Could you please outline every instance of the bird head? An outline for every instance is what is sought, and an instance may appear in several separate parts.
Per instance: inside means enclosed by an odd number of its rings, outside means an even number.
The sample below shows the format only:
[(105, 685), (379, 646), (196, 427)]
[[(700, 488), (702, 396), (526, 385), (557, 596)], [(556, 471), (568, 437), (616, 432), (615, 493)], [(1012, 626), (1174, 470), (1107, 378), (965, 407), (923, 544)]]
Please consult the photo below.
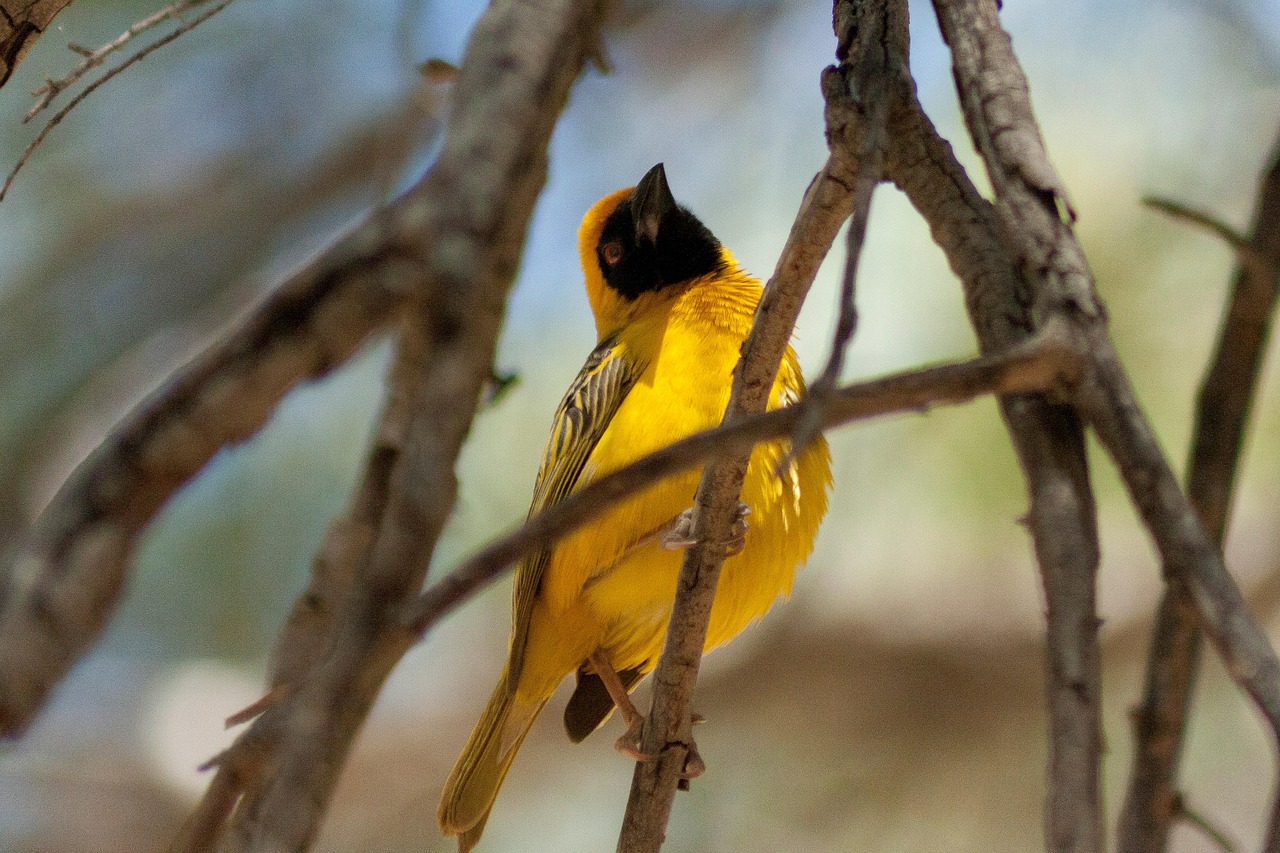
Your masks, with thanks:
[(586, 280), (586, 287), (601, 339), (619, 326), (637, 309), (637, 304), (660, 296), (663, 292), (722, 270), (728, 261), (720, 242), (689, 210), (677, 204), (668, 185), (663, 164), (655, 165), (635, 187), (619, 190), (600, 200), (587, 212), (579, 232), (579, 247)]

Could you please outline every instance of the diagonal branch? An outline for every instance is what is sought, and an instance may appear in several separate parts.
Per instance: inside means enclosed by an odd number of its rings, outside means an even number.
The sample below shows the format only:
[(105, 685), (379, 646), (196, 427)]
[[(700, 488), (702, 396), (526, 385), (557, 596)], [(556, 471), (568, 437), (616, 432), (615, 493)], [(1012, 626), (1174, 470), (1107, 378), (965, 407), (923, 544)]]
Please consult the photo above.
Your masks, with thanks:
[[(880, 178), (875, 150), (869, 166), (858, 158), (868, 156), (867, 146), (882, 138), (885, 108), (877, 102), (887, 99), (890, 55), (883, 42), (887, 35), (883, 26), (861, 29), (856, 42), (840, 45), (840, 60), (850, 70), (846, 88), (823, 86), (828, 98), (866, 109), (868, 120), (860, 124), (858, 144), (841, 148), (833, 136), (831, 158), (809, 189), (774, 274), (766, 288), (737, 368), (724, 423), (731, 424), (751, 413), (763, 411), (804, 298), (844, 216), (853, 209), (865, 209)], [(691, 701), (724, 552), (710, 543), (724, 541), (733, 518), (750, 455), (748, 451), (714, 460), (705, 467), (694, 504), (694, 547), (685, 554), (663, 653), (655, 673), (652, 708), (644, 729), (642, 751), (658, 759), (637, 763), (618, 846), (620, 853), (656, 852), (661, 846), (674, 797), (691, 745)], [(812, 203), (824, 191), (833, 195), (833, 203), (821, 207)], [(865, 165), (875, 173), (858, 175)]]
[[(1262, 360), (1267, 347), (1277, 296), (1276, 270), (1280, 268), (1280, 140), (1258, 190), (1251, 236), (1241, 245), (1232, 242), (1239, 258), (1229, 304), (1224, 314), (1214, 354), (1200, 388), (1187, 479), (1187, 494), (1206, 530), (1221, 550), (1227, 528), (1231, 500)], [(1171, 577), (1157, 613), (1148, 663), (1144, 698), (1134, 714), (1135, 751), (1129, 789), (1119, 824), (1119, 847), (1127, 853), (1154, 853), (1165, 849), (1171, 823), (1178, 815), (1177, 773), (1201, 647), (1199, 621), (1184, 581)], [(1164, 203), (1160, 209), (1173, 210), (1176, 206)]]
[(23, 549), (0, 577), (0, 733), (12, 736), (27, 728), (52, 688), (96, 639), (113, 612), (126, 581), (139, 534), (173, 493), (197, 474), (220, 448), (248, 439), (261, 427), (287, 391), (300, 382), (321, 377), (350, 357), (369, 336), (389, 323), (400, 308), (403, 293), (426, 286), (399, 222), (411, 205), (405, 201), (372, 218), (283, 285), (229, 337), (202, 354), (131, 414), (71, 476), (28, 533)]
[[(24, 150), (0, 186), (0, 202), (6, 197), (16, 178), (31, 156), (47, 137), (76, 107), (107, 82), (156, 51), (223, 11), (234, 0), (220, 0), (199, 15), (139, 50), (127, 59), (92, 82), (49, 119), (45, 125)], [(36, 113), (28, 113), (27, 119)], [(54, 85), (50, 80), (49, 87)]]
[[(1280, 736), (1280, 664), (1268, 640), (1248, 612), (1237, 585), (1225, 569), (1221, 554), (1182, 492), (1135, 397), (1106, 330), (1105, 313), (1094, 291), (1092, 278), (1070, 225), (1073, 215), (1063, 189), (1048, 159), (1031, 109), (1026, 82), (992, 0), (934, 0), (943, 33), (952, 50), (956, 80), (966, 118), (997, 195), (996, 209), (1005, 243), (1033, 285), (1033, 302), (1037, 318), (1060, 316), (1069, 322), (1079, 351), (1089, 357), (1089, 372), (1072, 398), (1113, 459), (1163, 559), (1168, 575), (1185, 583), (1209, 634), (1233, 677), (1261, 709), (1276, 735)], [(1273, 829), (1268, 846), (1280, 847), (1280, 836)]]
[[(792, 434), (807, 412), (801, 404), (752, 415), (693, 435), (646, 456), (595, 481), (546, 510), (529, 518), (520, 528), (482, 549), (434, 584), (405, 610), (404, 621), (412, 636), (419, 639), (441, 619), (511, 567), (521, 556), (548, 546), (581, 528), (620, 502), (663, 479), (699, 466), (726, 453), (743, 453), (762, 442)], [(1067, 389), (1077, 379), (1077, 358), (1052, 334), (1043, 334), (1010, 351), (957, 363), (910, 371), (834, 389), (822, 413), (821, 430), (895, 413), (925, 411), (937, 404), (967, 402), (982, 394), (1011, 395)]]
[[(375, 453), (352, 513), (377, 517), (375, 528), (347, 552), (352, 582), (335, 581), (330, 613), (305, 626), (293, 621), (280, 641), (276, 676), (293, 678), (218, 762), (220, 773), (180, 843), (187, 849), (206, 849), (217, 840), (219, 850), (307, 850), (313, 841), (348, 752), (385, 679), (410, 644), (400, 613), (421, 587), (435, 543), (452, 510), (456, 492), (454, 466), (489, 377), (506, 297), (515, 275), (527, 225), (547, 172), (547, 147), (554, 125), (585, 62), (596, 55), (605, 2), (583, 3), (572, 0), (496, 0), (475, 26), (456, 84), (454, 108), (441, 154), (415, 192), (422, 198), (414, 219), (434, 241), (421, 258), (424, 277), (436, 286), (413, 304), (394, 376), (399, 394), (407, 394), (407, 427), (398, 451)], [(398, 421), (404, 400), (392, 401), (387, 414)], [(226, 809), (238, 793), (239, 800), (224, 829)]]
[[(92, 50), (78, 45), (67, 45), (71, 51), (83, 57), (81, 61), (63, 77), (49, 80), (32, 94), (37, 95), (37, 101), (22, 118), (24, 125), (44, 109), (61, 93), (84, 77), (91, 70), (102, 65), (106, 58), (121, 49), (140, 34), (178, 16), (196, 6), (209, 0), (177, 0), (134, 23), (112, 41)], [(188, 25), (179, 29), (188, 30), (192, 27)]]

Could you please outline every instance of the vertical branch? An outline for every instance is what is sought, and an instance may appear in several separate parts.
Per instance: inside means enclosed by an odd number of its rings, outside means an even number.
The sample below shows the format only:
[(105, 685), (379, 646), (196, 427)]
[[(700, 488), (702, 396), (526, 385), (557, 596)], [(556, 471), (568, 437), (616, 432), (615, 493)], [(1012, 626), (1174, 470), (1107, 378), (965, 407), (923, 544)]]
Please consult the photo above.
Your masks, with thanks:
[[(1089, 481), (1081, 419), (1070, 406), (1052, 402), (1040, 394), (1003, 397), (999, 405), (1027, 482), (1030, 510), (1027, 517), (1047, 602), (1048, 701), (1051, 723), (1046, 833), (1049, 850), (1099, 850), (1103, 847), (1101, 801), (1098, 769), (1101, 746), (1100, 680), (1094, 581), (1099, 558), (1095, 505)], [(983, 352), (998, 352), (1031, 335), (1030, 285), (1003, 245), (995, 209), (983, 199), (919, 105), (913, 87), (902, 90), (891, 116), (885, 175), (902, 189), (926, 221), (964, 287), (967, 308)], [(894, 60), (906, 69), (906, 49)]]
[[(1206, 531), (1222, 549), (1244, 437), (1277, 298), (1276, 274), (1280, 267), (1280, 139), (1259, 187), (1251, 234), (1240, 250), (1250, 254), (1238, 259), (1229, 304), (1225, 311), (1214, 354), (1199, 391), (1187, 480), (1188, 496)], [(1145, 696), (1134, 714), (1135, 751), (1129, 787), (1119, 825), (1119, 847), (1126, 853), (1154, 853), (1165, 849), (1177, 802), (1177, 775), (1201, 646), (1199, 621), (1185, 582), (1166, 570), (1169, 581), (1158, 610), (1147, 667)]]
[[(1094, 292), (1092, 276), (1070, 226), (1075, 214), (1048, 158), (1031, 108), (1027, 84), (993, 0), (934, 0), (942, 31), (952, 51), (954, 72), (966, 121), (994, 186), (1001, 239), (1033, 287), (1034, 316), (1042, 323), (1063, 323), (1089, 363), (1085, 379), (1073, 392), (1073, 402), (1107, 449), (1171, 575), (1185, 582), (1204, 625), (1233, 677), (1265, 714), (1274, 734), (1280, 737), (1280, 664), (1268, 639), (1249, 614), (1239, 590), (1223, 564), (1221, 554), (1183, 493), (1134, 394), (1107, 332), (1104, 309)], [(1273, 825), (1269, 845), (1280, 850), (1280, 834)]]
[[(883, 128), (871, 125), (877, 118), (883, 124), (888, 111), (876, 102), (887, 99), (891, 51), (886, 42), (893, 34), (881, 16), (868, 15), (865, 27), (840, 47), (841, 75), (824, 73), (823, 88), (828, 100), (828, 122), (843, 120), (846, 133), (839, 138), (831, 132), (831, 156), (808, 190), (772, 278), (767, 285), (738, 366), (724, 423), (732, 423), (754, 412), (763, 411), (805, 295), (844, 218), (855, 208), (866, 208), (880, 177), (878, 171), (858, 181), (859, 154), (865, 154), (864, 139), (873, 142), (882, 138)], [(678, 782), (691, 746), (691, 702), (723, 553), (711, 543), (722, 541), (731, 524), (750, 452), (713, 460), (706, 466), (694, 504), (694, 539), (700, 543), (685, 555), (662, 657), (655, 672), (653, 704), (644, 732), (642, 749), (658, 760), (637, 763), (617, 850), (621, 853), (657, 852), (662, 843)]]
[[(374, 453), (352, 511), (358, 521), (374, 520), (373, 527), (356, 536), (338, 562), (355, 569), (350, 580), (320, 559), (313, 589), (328, 587), (328, 599), (313, 613), (305, 597), (277, 647), (276, 678), (289, 685), (222, 757), (209, 798), (193, 818), (191, 831), (180, 841), (193, 849), (206, 849), (220, 836), (219, 850), (303, 851), (310, 846), (354, 739), (383, 683), (413, 638), (401, 621), (402, 610), (418, 593), (437, 539), (453, 507), (456, 485), (453, 468), (489, 376), (508, 289), (514, 278), (529, 217), (546, 175), (548, 141), (571, 86), (588, 58), (596, 55), (605, 0), (495, 0), (475, 26), (454, 91), (455, 103), (443, 149), (431, 170), (400, 204), (403, 249), (416, 257), (423, 279), (431, 283), (410, 305), (409, 321), (416, 325), (402, 340), (395, 384), (403, 396), (389, 403), (392, 431), (407, 423), (404, 436), (384, 436), (402, 447)], [(228, 828), (221, 825), (234, 789), (240, 795)]]

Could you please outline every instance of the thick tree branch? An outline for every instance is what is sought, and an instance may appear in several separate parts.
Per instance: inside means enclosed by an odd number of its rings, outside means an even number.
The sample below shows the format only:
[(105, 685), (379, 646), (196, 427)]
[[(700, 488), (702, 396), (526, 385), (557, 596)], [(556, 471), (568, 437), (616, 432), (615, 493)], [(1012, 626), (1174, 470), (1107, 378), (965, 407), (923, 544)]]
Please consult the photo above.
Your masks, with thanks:
[[(1101, 844), (1101, 814), (1097, 767), (1101, 736), (1093, 579), (1099, 559), (1094, 502), (1089, 485), (1082, 426), (1073, 409), (1045, 395), (1026, 394), (1001, 397), (1000, 407), (1026, 478), (1030, 504), (1028, 519), (1048, 601), (1049, 706), (1052, 718), (1048, 836), (1068, 845), (1075, 836)], [(837, 35), (844, 43), (863, 26), (862, 15), (888, 16), (895, 67), (902, 82), (895, 90), (885, 163), (885, 175), (902, 189), (926, 221), (964, 287), (967, 308), (983, 352), (997, 352), (1029, 337), (1032, 327), (1028, 285), (998, 237), (999, 228), (993, 207), (983, 199), (919, 105), (907, 65), (906, 3), (854, 3), (843, 0), (836, 5)], [(845, 122), (836, 121), (832, 131), (838, 133)]]
[[(306, 850), (313, 840), (350, 747), (383, 682), (410, 643), (400, 617), (421, 586), (436, 540), (452, 509), (456, 488), (454, 465), (488, 379), (507, 294), (515, 274), (528, 220), (546, 175), (546, 149), (554, 124), (585, 61), (596, 54), (604, 2), (584, 4), (570, 0), (497, 0), (476, 24), (456, 85), (454, 109), (441, 155), (415, 193), (422, 197), (414, 219), (434, 240), (421, 259), (425, 276), (437, 286), (414, 303), (410, 319), (415, 325), (394, 375), (401, 393), (408, 393), (408, 426), (400, 451), (375, 452), (352, 512), (353, 517), (377, 516), (376, 527), (355, 536), (339, 570), (316, 580), (335, 601), (323, 601), (323, 611), (292, 620), (277, 654), (277, 677), (294, 679), (223, 757), (214, 789), (181, 842), (199, 850), (220, 834), (229, 783), (243, 791), (219, 850)], [(394, 422), (404, 401), (392, 400), (387, 415)], [(340, 578), (347, 565), (355, 569), (352, 583)], [(384, 435), (384, 450), (398, 438)]]
[(320, 377), (350, 357), (367, 338), (394, 318), (404, 292), (427, 289), (413, 243), (404, 239), (402, 220), (411, 205), (404, 202), (370, 219), (284, 285), (225, 340), (196, 359), (127, 418), (72, 475), (34, 525), (19, 555), (7, 568), (0, 585), (0, 734), (12, 736), (26, 728), (53, 686), (95, 640), (113, 611), (126, 580), (139, 534), (163, 504), (222, 447), (247, 439), (264, 423), (285, 393), (299, 382)]
[(1069, 223), (1074, 214), (1048, 159), (1031, 109), (1026, 82), (992, 0), (934, 0), (943, 33), (952, 50), (956, 80), (965, 117), (997, 194), (996, 207), (1004, 242), (1034, 286), (1035, 317), (1061, 316), (1071, 324), (1077, 348), (1090, 359), (1090, 373), (1077, 389), (1074, 401), (1114, 460), (1170, 574), (1185, 582), (1209, 633), (1232, 674), (1263, 711), (1274, 731), (1280, 735), (1280, 665), (1267, 639), (1250, 616), (1213, 540), (1208, 536), (1181, 490), (1136, 400), (1107, 333), (1104, 311), (1094, 292), (1091, 275)]
[[(1200, 388), (1187, 477), (1187, 494), (1205, 529), (1221, 550), (1224, 541), (1237, 471), (1277, 298), (1276, 270), (1280, 270), (1280, 145), (1279, 141), (1259, 187), (1250, 238), (1236, 246), (1239, 260), (1213, 357)], [(1119, 823), (1119, 847), (1126, 853), (1156, 853), (1165, 849), (1172, 820), (1178, 817), (1177, 773), (1200, 653), (1199, 620), (1184, 581), (1167, 571), (1169, 581), (1157, 614), (1147, 668), (1145, 695), (1134, 715), (1135, 751), (1129, 789)], [(1159, 209), (1180, 212), (1186, 208), (1163, 202)]]

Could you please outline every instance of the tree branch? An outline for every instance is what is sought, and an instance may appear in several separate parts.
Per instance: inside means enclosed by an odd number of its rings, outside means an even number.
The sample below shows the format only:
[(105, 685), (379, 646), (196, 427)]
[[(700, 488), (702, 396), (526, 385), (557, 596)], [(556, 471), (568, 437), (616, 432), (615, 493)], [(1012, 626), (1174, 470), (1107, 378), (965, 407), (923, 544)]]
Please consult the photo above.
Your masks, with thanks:
[(370, 335), (391, 321), (408, 290), (427, 288), (399, 221), (411, 207), (407, 199), (366, 222), (282, 286), (229, 337), (197, 358), (135, 411), (74, 472), (31, 529), (22, 549), (0, 580), (0, 734), (13, 737), (27, 727), (52, 688), (98, 636), (115, 607), (127, 578), (138, 536), (168, 498), (195, 475), (220, 448), (248, 439), (261, 427), (287, 391), (299, 382), (321, 377), (351, 356)]
[[(1241, 245), (1231, 242), (1239, 257), (1229, 304), (1224, 314), (1214, 354), (1200, 388), (1187, 477), (1187, 494), (1204, 528), (1221, 551), (1226, 531), (1235, 479), (1242, 453), (1245, 427), (1251, 411), (1262, 359), (1267, 347), (1277, 294), (1275, 270), (1280, 269), (1280, 139), (1259, 186), (1251, 235)], [(1126, 853), (1156, 853), (1165, 849), (1171, 822), (1178, 817), (1177, 773), (1200, 654), (1199, 620), (1184, 581), (1166, 570), (1169, 581), (1158, 610), (1148, 662), (1144, 698), (1134, 714), (1135, 749), (1130, 785), (1119, 823), (1119, 847)], [(1198, 223), (1217, 221), (1205, 215)], [(1171, 211), (1175, 206), (1165, 203), (1160, 208)]]
[[(685, 554), (663, 652), (655, 673), (652, 709), (644, 730), (642, 750), (658, 759), (637, 764), (618, 846), (620, 853), (656, 852), (661, 846), (677, 786), (691, 745), (691, 701), (724, 552), (711, 543), (724, 541), (732, 521), (749, 459), (750, 452), (715, 459), (705, 467), (694, 504), (694, 539), (699, 543)], [(841, 148), (831, 136), (831, 157), (806, 196), (774, 274), (766, 288), (738, 365), (724, 423), (730, 424), (747, 415), (763, 411), (804, 298), (845, 214), (854, 209), (865, 209), (880, 178), (878, 166), (859, 161), (884, 132), (869, 121), (859, 122), (858, 144)], [(889, 54), (884, 45), (885, 31), (882, 27), (861, 30), (855, 43), (842, 43), (837, 55), (850, 70), (846, 89), (824, 85), (824, 94), (845, 104), (858, 104), (882, 123), (887, 111), (875, 102), (886, 98)], [(810, 202), (821, 190), (834, 194), (833, 203), (820, 208)], [(874, 174), (860, 174), (861, 169), (874, 167)]]
[[(512, 566), (522, 556), (555, 543), (595, 519), (620, 502), (657, 482), (725, 454), (745, 452), (762, 442), (793, 434), (799, 421), (806, 416), (803, 405), (794, 405), (749, 416), (693, 435), (646, 456), (595, 481), (526, 521), (521, 527), (478, 552), (434, 584), (404, 611), (406, 629), (419, 639), (442, 618)], [(1077, 357), (1063, 348), (1053, 333), (1041, 335), (1008, 352), (962, 362), (901, 373), (836, 389), (822, 412), (821, 430), (889, 414), (912, 411), (923, 412), (937, 404), (966, 402), (983, 394), (1014, 395), (1068, 388), (1077, 378)]]
[[(400, 616), (421, 587), (435, 543), (453, 507), (456, 488), (454, 465), (489, 377), (506, 296), (515, 275), (529, 217), (546, 175), (546, 148), (556, 120), (585, 61), (597, 54), (604, 1), (586, 4), (570, 0), (496, 0), (476, 24), (456, 85), (454, 107), (442, 153), (415, 193), (421, 197), (413, 219), (434, 240), (421, 260), (425, 277), (436, 285), (414, 304), (394, 378), (400, 395), (389, 403), (385, 427), (348, 520), (376, 520), (341, 545), (335, 566), (323, 553), (311, 588), (324, 590), (324, 601), (302, 598), (278, 646), (275, 678), (286, 687), (220, 759), (214, 786), (181, 840), (186, 849), (257, 850), (303, 851), (311, 845), (348, 752), (386, 677), (411, 643)], [(239, 789), (240, 799), (224, 832), (228, 786)], [(403, 440), (395, 434), (405, 411), (409, 414)], [(352, 532), (337, 525), (329, 543)]]
[[(111, 69), (90, 84), (53, 115), (32, 141), (27, 146), (0, 186), (0, 201), (3, 201), (17, 176), (30, 157), (52, 131), (66, 116), (95, 91), (111, 79), (148, 56), (216, 15), (230, 5), (233, 0), (221, 0), (194, 18), (139, 50), (119, 65)], [(62, 89), (55, 89), (57, 81), (47, 81), (47, 99), (27, 114), (23, 121), (27, 121)]]
[[(1026, 479), (1030, 503), (1028, 521), (1050, 608), (1048, 613), (1049, 705), (1052, 718), (1048, 833), (1051, 838), (1101, 838), (1097, 761), (1101, 740), (1093, 582), (1098, 562), (1097, 529), (1080, 419), (1071, 408), (1045, 395), (1028, 394), (1002, 397), (999, 405)], [(863, 27), (860, 15), (889, 15), (894, 48), (893, 66), (905, 84), (895, 88), (885, 163), (886, 176), (901, 188), (924, 219), (964, 287), (967, 309), (983, 352), (999, 352), (1031, 335), (1030, 288), (1000, 240), (994, 209), (980, 194), (919, 105), (908, 67), (906, 3), (836, 3), (837, 36), (844, 42)], [(841, 133), (842, 121), (836, 121), (833, 132)]]
[(965, 117), (995, 189), (1002, 237), (1034, 287), (1033, 302), (1037, 318), (1060, 316), (1070, 324), (1077, 348), (1089, 358), (1089, 372), (1072, 398), (1113, 459), (1171, 575), (1185, 581), (1206, 628), (1235, 679), (1261, 709), (1275, 732), (1280, 735), (1280, 664), (1265, 635), (1249, 615), (1239, 591), (1223, 564), (1221, 555), (1183, 494), (1138, 404), (1106, 330), (1105, 313), (1094, 292), (1092, 278), (1070, 226), (1074, 214), (1054, 170), (1049, 163), (1031, 109), (1026, 82), (992, 0), (934, 0), (944, 35), (952, 49), (955, 74)]

